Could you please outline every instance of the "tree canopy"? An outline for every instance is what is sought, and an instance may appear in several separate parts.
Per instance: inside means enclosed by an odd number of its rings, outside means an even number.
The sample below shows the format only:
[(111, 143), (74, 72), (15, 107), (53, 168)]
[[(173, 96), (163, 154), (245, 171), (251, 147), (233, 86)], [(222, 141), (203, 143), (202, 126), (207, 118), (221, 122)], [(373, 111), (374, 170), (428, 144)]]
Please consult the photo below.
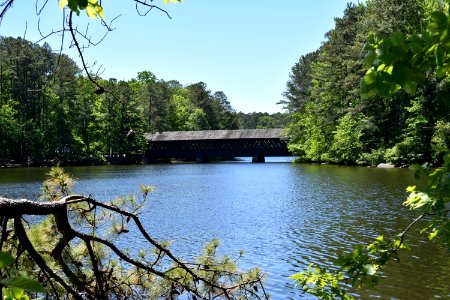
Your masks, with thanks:
[[(395, 31), (382, 31), (370, 34), (364, 47), (365, 67), (369, 69), (361, 77), (359, 101), (379, 101), (391, 110), (406, 111), (401, 139), (394, 147), (386, 151), (385, 158), (400, 159), (404, 162), (422, 162), (434, 159), (439, 167), (431, 170), (428, 164), (414, 166), (418, 176), (426, 176), (427, 182), (424, 187), (411, 186), (406, 189), (409, 195), (403, 205), (418, 212), (418, 216), (401, 232), (395, 236), (378, 236), (371, 244), (357, 246), (352, 252), (340, 256), (336, 261), (334, 271), (329, 271), (311, 264), (306, 270), (291, 277), (303, 291), (324, 299), (354, 299), (352, 292), (365, 287), (374, 287), (380, 277), (380, 272), (390, 260), (399, 259), (401, 249), (409, 249), (408, 238), (409, 232), (417, 227), (428, 236), (428, 240), (439, 239), (446, 247), (450, 247), (450, 224), (449, 220), (450, 206), (450, 156), (447, 131), (440, 126), (448, 127), (448, 90), (440, 85), (447, 85), (450, 70), (448, 67), (450, 44), (446, 33), (450, 30), (449, 13), (449, 0), (432, 5), (427, 0), (420, 4), (424, 15), (429, 16), (425, 27), (416, 20), (422, 20), (419, 14), (415, 20), (419, 27), (414, 27), (413, 21), (407, 26), (394, 26)], [(335, 141), (347, 141), (340, 146), (346, 147), (342, 153), (332, 144), (327, 153), (346, 159), (343, 154), (353, 150), (351, 140), (358, 141), (358, 135), (352, 136), (362, 116), (357, 118), (348, 114), (338, 120), (334, 134)], [(375, 4), (386, 1), (370, 1), (367, 6)], [(426, 150), (432, 146), (434, 157)], [(366, 112), (361, 109), (360, 114)]]
[[(445, 62), (437, 71), (437, 77), (430, 76), (424, 65), (432, 61), (445, 61), (446, 53), (443, 46), (446, 42), (446, 32), (445, 13), (434, 10), (443, 7), (443, 1), (416, 1), (374, 0), (361, 4), (348, 4), (343, 16), (335, 19), (335, 27), (326, 34), (326, 40), (318, 50), (302, 56), (292, 68), (281, 103), (293, 116), (293, 120), (289, 126), (290, 148), (302, 161), (368, 165), (375, 165), (386, 162), (398, 166), (429, 162), (437, 165), (442, 163), (442, 157), (432, 145), (439, 140), (440, 146), (450, 146), (447, 139), (438, 137), (450, 124), (449, 114), (450, 106), (448, 77), (444, 75), (447, 69)], [(423, 61), (416, 60), (423, 46), (431, 40), (442, 40), (436, 47), (428, 49)], [(430, 29), (422, 35), (414, 35), (426, 28)], [(427, 25), (425, 16), (429, 16), (433, 22)], [(375, 64), (367, 75), (365, 69)], [(388, 85), (389, 77), (396, 83)]]
[[(232, 106), (226, 94), (222, 91), (211, 91), (205, 82), (201, 82), (184, 86), (176, 80), (166, 80), (158, 78), (149, 70), (138, 72), (137, 77), (126, 81), (96, 77), (97, 82), (110, 93), (95, 93), (96, 84), (89, 80), (71, 58), (63, 54), (54, 53), (48, 45), (39, 46), (21, 38), (0, 37), (0, 131), (2, 138), (0, 142), (0, 165), (13, 164), (31, 165), (74, 164), (85, 164), (102, 163), (106, 157), (139, 156), (146, 148), (143, 134), (149, 132), (249, 128), (267, 128), (281, 126), (281, 122), (274, 122), (271, 115), (265, 113), (265, 119), (257, 122), (251, 121), (252, 114), (237, 113)], [(129, 136), (130, 130), (138, 134)]]

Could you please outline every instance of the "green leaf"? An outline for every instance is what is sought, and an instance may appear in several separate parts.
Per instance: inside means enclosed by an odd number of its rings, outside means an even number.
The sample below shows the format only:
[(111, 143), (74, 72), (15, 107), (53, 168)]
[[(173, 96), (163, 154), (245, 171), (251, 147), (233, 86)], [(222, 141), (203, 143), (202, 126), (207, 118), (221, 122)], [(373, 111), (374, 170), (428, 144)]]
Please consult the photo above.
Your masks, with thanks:
[(97, 18), (97, 12), (95, 8), (91, 5), (88, 5), (85, 10), (86, 10), (86, 12), (89, 17), (94, 19)]
[(435, 11), (430, 14), (431, 19), (435, 22), (431, 22), (430, 25), (433, 24), (432, 26), (432, 30), (429, 31), (436, 32), (440, 32), (446, 29), (447, 27), (448, 18), (447, 17), (444, 13), (437, 11)]
[(402, 87), (407, 93), (411, 95), (415, 94), (415, 93), (417, 89), (417, 83), (411, 80), (407, 80), (402, 86)]
[(436, 69), (436, 77), (438, 78), (442, 78), (446, 75), (449, 70), (449, 68), (448, 67), (438, 66)]
[(375, 50), (368, 50), (364, 58), (365, 66), (369, 68), (372, 67), (373, 64), (376, 58), (376, 54)]
[(392, 81), (392, 77), (389, 73), (385, 72), (378, 72), (378, 76), (376, 88), (379, 95), (385, 98), (390, 98), (395, 91), (399, 90), (402, 87)]
[(84, 9), (88, 6), (88, 0), (78, 0), (78, 7), (83, 10)]
[(367, 42), (364, 44), (363, 51), (374, 51), (375, 49), (374, 45), (372, 43), (368, 42)]
[(5, 287), (3, 288), (2, 289), (3, 299), (8, 299), (6, 300), (13, 299), (14, 299), (13, 295), (10, 290), (11, 289), (9, 289)]
[(97, 15), (99, 15), (101, 19), (104, 19), (105, 17), (104, 11), (102, 7), (99, 5), (97, 5), (96, 8)]
[(14, 299), (21, 299), (24, 294), (24, 290), (20, 288), (12, 287), (10, 287), (11, 294), (12, 294)]
[(15, 260), (9, 253), (5, 252), (0, 252), (0, 268), (4, 268), (12, 265), (13, 263), (14, 265)]
[(363, 268), (366, 274), (371, 275), (375, 275), (378, 269), (378, 266), (377, 266), (373, 264), (365, 264)]
[(42, 284), (35, 280), (27, 277), (21, 276), (16, 276), (18, 277), (9, 278), (5, 278), (1, 280), (0, 279), (0, 283), (6, 286), (10, 287), (19, 288), (29, 292), (40, 292), (42, 293), (47, 292), (46, 291)]
[(68, 4), (68, 0), (60, 0), (59, 5), (61, 9), (64, 9)]
[(393, 65), (392, 77), (392, 81), (402, 86), (403, 86), (406, 81), (410, 80), (410, 77), (411, 71), (409, 67), (402, 63), (397, 63)]
[(393, 43), (391, 39), (390, 38), (386, 38), (381, 41), (378, 48), (377, 49), (378, 58), (382, 61), (387, 65), (389, 65), (391, 64), (393, 59), (392, 52)]
[(437, 67), (438, 66), (442, 65), (444, 59), (445, 53), (445, 52), (442, 46), (438, 45), (437, 45), (434, 51), (435, 59)]
[(448, 28), (444, 29), (441, 33), (440, 31), (440, 41), (442, 42), (446, 40), (448, 36)]
[(79, 15), (78, 2), (77, 0), (68, 0), (68, 5), (69, 9), (75, 12)]
[(430, 240), (432, 240), (438, 235), (440, 231), (436, 229), (434, 231), (430, 233), (428, 237), (429, 237)]
[(361, 80), (360, 85), (360, 93), (362, 98), (367, 98), (376, 94), (377, 91), (376, 86), (378, 76), (377, 75), (377, 71), (373, 70), (374, 69), (369, 69), (365, 75)]
[(402, 32), (400, 31), (396, 31), (392, 36), (392, 38), (391, 38), (393, 46), (403, 46), (404, 44), (404, 36)]
[(415, 54), (421, 53), (423, 51), (423, 47), (422, 44), (414, 40), (410, 43), (410, 45), (409, 46), (412, 53)]
[(417, 83), (424, 83), (427, 77), (426, 72), (420, 69), (415, 68), (411, 68), (410, 73), (411, 80), (412, 80)]

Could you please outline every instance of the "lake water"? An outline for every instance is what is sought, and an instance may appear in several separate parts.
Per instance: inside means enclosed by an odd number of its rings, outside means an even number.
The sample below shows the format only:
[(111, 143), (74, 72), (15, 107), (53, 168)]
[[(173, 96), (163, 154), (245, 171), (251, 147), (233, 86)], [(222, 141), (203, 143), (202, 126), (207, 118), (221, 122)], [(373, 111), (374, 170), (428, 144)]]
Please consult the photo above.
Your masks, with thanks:
[[(204, 243), (214, 238), (222, 240), (221, 252), (237, 256), (240, 249), (245, 250), (245, 259), (240, 262), (243, 268), (258, 266), (268, 274), (267, 287), (273, 299), (287, 299), (310, 298), (294, 288), (289, 276), (306, 268), (311, 261), (323, 266), (331, 266), (337, 254), (352, 250), (352, 245), (368, 242), (380, 234), (388, 235), (400, 232), (416, 214), (401, 206), (406, 196), (405, 187), (415, 183), (412, 172), (402, 169), (379, 169), (322, 165), (292, 164), (284, 160), (255, 165), (246, 160), (238, 162), (202, 164), (180, 164), (83, 167), (67, 168), (77, 179), (77, 193), (90, 194), (100, 200), (108, 200), (118, 195), (124, 195), (137, 192), (139, 184), (154, 185), (156, 189), (141, 217), (148, 231), (156, 238), (173, 241), (172, 250), (178, 257), (189, 258), (198, 254)], [(385, 279), (373, 291), (357, 291), (361, 298), (396, 299), (450, 299), (450, 253), (437, 242), (430, 243), (416, 232), (411, 235), (413, 250), (403, 255), (400, 263), (392, 262), (384, 272)], [(21, 169), (0, 169), (0, 196), (35, 199), (38, 195), (47, 168), (25, 168)], [(143, 241), (133, 237), (133, 243), (136, 247), (143, 246)]]

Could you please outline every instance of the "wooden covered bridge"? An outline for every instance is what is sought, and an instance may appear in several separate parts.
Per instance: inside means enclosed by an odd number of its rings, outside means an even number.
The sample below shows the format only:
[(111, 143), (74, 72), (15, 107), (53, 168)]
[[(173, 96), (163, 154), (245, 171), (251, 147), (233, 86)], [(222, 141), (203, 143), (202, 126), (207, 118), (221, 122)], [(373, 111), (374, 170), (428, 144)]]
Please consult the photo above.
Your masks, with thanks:
[(228, 160), (237, 157), (253, 157), (252, 162), (265, 162), (265, 157), (272, 156), (292, 156), (287, 147), (287, 140), (283, 133), (283, 129), (251, 129), (249, 130), (217, 130), (195, 131), (182, 131), (164, 132), (145, 135), (148, 142), (148, 146), (145, 157), (148, 162), (166, 161), (172, 159), (202, 162), (208, 162), (212, 160)]

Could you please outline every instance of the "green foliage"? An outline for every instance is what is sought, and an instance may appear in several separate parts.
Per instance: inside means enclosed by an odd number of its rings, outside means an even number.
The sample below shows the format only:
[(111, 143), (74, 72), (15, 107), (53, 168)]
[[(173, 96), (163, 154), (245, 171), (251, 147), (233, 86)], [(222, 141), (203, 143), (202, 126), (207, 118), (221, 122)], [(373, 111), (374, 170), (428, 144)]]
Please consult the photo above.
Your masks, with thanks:
[(25, 294), (25, 291), (30, 292), (44, 293), (46, 291), (41, 283), (24, 275), (19, 273), (13, 274), (7, 277), (3, 277), (3, 273), (2, 269), (4, 269), (11, 266), (15, 263), (15, 259), (10, 254), (6, 252), (0, 251), (0, 284), (5, 287), (2, 288), (3, 300), (29, 300), (29, 296)]
[(184, 87), (176, 81), (166, 81), (159, 79), (149, 71), (138, 72), (137, 78), (126, 81), (96, 79), (110, 92), (101, 94), (92, 93), (96, 87), (88, 78), (80, 76), (80, 71), (75, 62), (65, 55), (58, 56), (52, 52), (48, 45), (38, 46), (22, 39), (6, 38), (0, 37), (0, 109), (0, 133), (2, 137), (0, 144), (0, 165), (12, 163), (36, 166), (48, 165), (99, 164), (109, 161), (130, 162), (139, 162), (147, 146), (144, 132), (219, 129), (238, 129), (237, 115), (224, 92), (211, 92), (204, 82)]
[(427, 177), (427, 184), (425, 188), (421, 190), (414, 186), (407, 189), (410, 194), (404, 204), (411, 209), (417, 210), (421, 211), (422, 215), (427, 216), (429, 219), (426, 225), (422, 230), (428, 234), (430, 240), (439, 237), (450, 248), (450, 227), (449, 212), (448, 208), (450, 203), (450, 153), (447, 148), (443, 157), (443, 165), (438, 168), (430, 170), (427, 166), (417, 167), (417, 170), (424, 172)]
[[(56, 200), (55, 197), (65, 197), (65, 203), (58, 212), (31, 226), (25, 234), (29, 239), (33, 248), (45, 263), (60, 279), (54, 276), (44, 275), (44, 279), (53, 287), (47, 291), (47, 297), (65, 298), (68, 293), (75, 294), (62, 284), (61, 280), (66, 281), (78, 291), (83, 292), (91, 298), (133, 299), (138, 298), (155, 299), (164, 298), (169, 299), (184, 294), (190, 299), (204, 298), (209, 299), (221, 297), (241, 299), (258, 299), (267, 298), (262, 284), (263, 276), (257, 268), (244, 272), (238, 269), (237, 262), (243, 255), (242, 251), (236, 259), (218, 254), (219, 241), (215, 240), (205, 245), (203, 252), (190, 263), (185, 262), (171, 253), (168, 248), (170, 243), (155, 241), (142, 227), (139, 217), (154, 187), (143, 185), (139, 187), (140, 193), (119, 197), (107, 202), (98, 202), (93, 199), (75, 195), (67, 196), (68, 186), (73, 184), (73, 179), (59, 167), (54, 167), (49, 173), (50, 178), (43, 184), (46, 188), (42, 191), (48, 200)], [(9, 299), (29, 299), (23, 291), (38, 292), (45, 292), (40, 284), (21, 275), (1, 278), (0, 283), (6, 286), (2, 293)], [(22, 255), (22, 250), (17, 254), (17, 262), (9, 254), (0, 252), (0, 266), (10, 267), (15, 262), (22, 272), (26, 271), (32, 274), (41, 274), (42, 262), (37, 263), (33, 260), (35, 256)], [(125, 243), (123, 239), (132, 229), (136, 234), (142, 233), (142, 239), (149, 245), (142, 250), (132, 249), (119, 249), (118, 245)], [(17, 244), (16, 235), (5, 240), (8, 248), (16, 250), (21, 247)]]
[(354, 248), (352, 252), (348, 254), (339, 256), (335, 264), (339, 269), (329, 273), (325, 268), (312, 268), (312, 264), (306, 271), (290, 276), (303, 291), (309, 293), (322, 299), (355, 299), (348, 292), (358, 290), (364, 287), (373, 287), (378, 283), (379, 277), (379, 271), (386, 266), (387, 262), (392, 258), (399, 259), (398, 250), (410, 248), (404, 240), (407, 230), (398, 236), (387, 239), (382, 236), (377, 237), (372, 243), (366, 246), (360, 245)]
[[(422, 16), (428, 13), (430, 2), (413, 0), (402, 1), (390, 0), (372, 0), (360, 5), (348, 4), (343, 17), (335, 19), (335, 27), (326, 34), (327, 40), (318, 50), (302, 57), (292, 68), (281, 103), (292, 115), (289, 127), (290, 147), (302, 161), (328, 162), (333, 163), (374, 165), (387, 161), (402, 165), (430, 161), (432, 151), (431, 138), (436, 120), (443, 119), (448, 120), (448, 87), (443, 83), (433, 81), (420, 70), (416, 73), (416, 68), (423, 68), (418, 62), (413, 68), (407, 64), (412, 55), (409, 49), (425, 41), (425, 37), (411, 45), (409, 38), (425, 27)], [(344, 134), (343, 121), (350, 114), (355, 130), (350, 137)], [(403, 88), (411, 92), (417, 90), (417, 96), (414, 97), (405, 92), (393, 94)], [(387, 148), (388, 154), (385, 160), (384, 153)], [(391, 37), (382, 39), (386, 34)], [(415, 110), (408, 110), (404, 107), (409, 107)], [(332, 140), (335, 146), (329, 145)], [(392, 78), (399, 82), (392, 82)]]
[(10, 104), (5, 104), (0, 107), (0, 135), (2, 138), (0, 142), (0, 166), (6, 159), (14, 156), (15, 149), (18, 145), (18, 141), (21, 129), (18, 120), (16, 119), (18, 112), (14, 109), (12, 100)]
[(42, 189), (42, 194), (41, 199), (49, 201), (54, 201), (59, 199), (72, 193), (74, 184), (75, 183), (71, 176), (64, 171), (61, 167), (52, 167), (47, 174), (49, 178), (44, 183)]
[(338, 123), (334, 132), (333, 142), (331, 147), (329, 150), (330, 156), (330, 160), (341, 163), (347, 164), (355, 162), (358, 158), (362, 150), (362, 145), (360, 139), (362, 134), (361, 129), (359, 125), (359, 121), (362, 116), (354, 116), (350, 112), (339, 119)]
[[(59, 5), (62, 10), (67, 7), (78, 15), (80, 14), (80, 11), (85, 11), (87, 15), (91, 18), (95, 18), (99, 17), (103, 20), (105, 17), (104, 10), (98, 0), (59, 0)], [(179, 2), (183, 2), (183, 0), (163, 0), (164, 3), (167, 4), (170, 2), (175, 3)]]
[(9, 253), (1, 251), (0, 254), (0, 269), (2, 269), (9, 266), (14, 265), (12, 264), (16, 261), (14, 259)]
[(90, 18), (97, 18), (98, 15), (102, 20), (104, 17), (104, 11), (102, 7), (98, 2), (98, 0), (60, 0), (59, 5), (61, 9), (65, 8), (67, 5), (70, 10), (76, 12), (79, 16), (79, 14), (81, 10), (85, 10), (87, 14)]
[(443, 120), (436, 121), (435, 131), (432, 137), (432, 142), (434, 146), (433, 149), (433, 162), (436, 164), (443, 162), (443, 154), (445, 153), (445, 149), (450, 149), (450, 123)]
[[(258, 284), (263, 276), (258, 268), (252, 269), (244, 273), (238, 273), (237, 261), (243, 256), (243, 251), (235, 260), (228, 256), (220, 256), (218, 253), (218, 248), (220, 244), (220, 240), (213, 240), (204, 246), (201, 255), (195, 258), (195, 265), (198, 271), (197, 275), (218, 286), (225, 284), (228, 282), (234, 282), (238, 286), (247, 282), (253, 282), (256, 284), (253, 286), (254, 292), (258, 293)], [(185, 270), (175, 265), (170, 272), (170, 276), (185, 278), (193, 288), (196, 284), (194, 278), (188, 275)], [(201, 284), (201, 293), (205, 299), (212, 299), (217, 291), (215, 287), (210, 285)], [(237, 299), (242, 298), (244, 299), (252, 296), (237, 292), (235, 295)]]
[(312, 63), (316, 61), (320, 52), (316, 51), (300, 57), (299, 61), (293, 66), (289, 75), (290, 79), (286, 84), (286, 91), (283, 93), (284, 99), (277, 104), (283, 104), (285, 109), (286, 109), (291, 113), (299, 112), (303, 110), (309, 101), (311, 96), (312, 78)]
[(427, 126), (429, 126), (429, 122), (425, 116), (424, 107), (421, 99), (416, 98), (411, 103), (412, 106), (404, 108), (407, 112), (405, 124), (405, 128), (401, 137), (401, 142), (397, 143), (391, 148), (386, 150), (385, 160), (389, 163), (395, 165), (418, 163), (428, 160), (429, 158), (427, 154), (431, 152), (430, 146), (430, 141), (426, 141), (430, 134), (427, 134)]
[(358, 164), (361, 165), (376, 166), (381, 163), (386, 161), (385, 156), (386, 149), (380, 148), (378, 149), (372, 149), (370, 153), (361, 153), (360, 156), (357, 161)]
[(314, 264), (310, 264), (306, 271), (292, 275), (290, 278), (295, 281), (295, 285), (301, 287), (304, 292), (310, 294), (319, 298), (320, 299), (336, 299), (349, 300), (354, 299), (352, 296), (348, 295), (346, 291), (340, 287), (340, 281), (344, 279), (343, 275), (339, 274), (335, 276), (327, 272), (323, 268), (314, 267)]
[(419, 84), (423, 83), (430, 69), (434, 69), (436, 76), (440, 79), (450, 71), (450, 53), (446, 52), (450, 41), (450, 37), (447, 33), (449, 28), (448, 17), (446, 14), (440, 11), (435, 11), (430, 14), (429, 22), (426, 30), (406, 37), (401, 32), (397, 32), (390, 37), (383, 38), (372, 35), (364, 48), (366, 52), (365, 63), (369, 69), (361, 82), (361, 93), (362, 97), (368, 97), (376, 93), (384, 97), (390, 97), (396, 91), (402, 89), (411, 94), (415, 93)]
[[(408, 225), (402, 233), (391, 238), (379, 237), (369, 246), (358, 246), (349, 254), (341, 256), (336, 262), (337, 271), (330, 273), (322, 269), (311, 269), (293, 276), (294, 281), (305, 291), (324, 299), (345, 298), (349, 289), (344, 283), (350, 283), (352, 289), (371, 287), (377, 283), (380, 270), (393, 258), (398, 259), (400, 249), (409, 248), (405, 240), (409, 231), (417, 224), (422, 224), (422, 232), (427, 234), (429, 239), (440, 238), (446, 246), (450, 246), (450, 224), (449, 220), (450, 190), (450, 153), (448, 149), (446, 135), (441, 134), (447, 130), (447, 122), (441, 120), (436, 123), (432, 141), (440, 145), (434, 147), (437, 156), (442, 155), (443, 165), (431, 170), (428, 164), (415, 167), (418, 174), (424, 173), (427, 179), (427, 184), (424, 188), (408, 187), (409, 195), (403, 205), (417, 211), (420, 215)], [(449, 12), (436, 11), (429, 14), (430, 20), (426, 30), (420, 33), (413, 33), (406, 37), (402, 32), (397, 32), (386, 38), (371, 36), (364, 49), (366, 54), (365, 59), (366, 66), (370, 68), (361, 81), (361, 94), (363, 98), (380, 95), (386, 98), (389, 105), (400, 98), (393, 93), (402, 89), (409, 94), (414, 94), (418, 88), (430, 74), (442, 79), (450, 73), (448, 52), (450, 44), (447, 32), (450, 28), (448, 20)], [(427, 102), (425, 98), (435, 96), (431, 93), (423, 97), (427, 90), (427, 85), (405, 108), (405, 127), (400, 141), (391, 148), (386, 150), (385, 158), (393, 163), (419, 161), (431, 158), (425, 156), (424, 141), (426, 128), (431, 122), (427, 115), (429, 111), (433, 111), (432, 107), (425, 108), (425, 104), (432, 105), (432, 101)], [(446, 120), (448, 111), (440, 112)]]
[(239, 129), (253, 129), (276, 128), (285, 128), (288, 124), (290, 117), (288, 113), (276, 113), (272, 114), (259, 112), (247, 113), (239, 112), (237, 115), (237, 120)]

